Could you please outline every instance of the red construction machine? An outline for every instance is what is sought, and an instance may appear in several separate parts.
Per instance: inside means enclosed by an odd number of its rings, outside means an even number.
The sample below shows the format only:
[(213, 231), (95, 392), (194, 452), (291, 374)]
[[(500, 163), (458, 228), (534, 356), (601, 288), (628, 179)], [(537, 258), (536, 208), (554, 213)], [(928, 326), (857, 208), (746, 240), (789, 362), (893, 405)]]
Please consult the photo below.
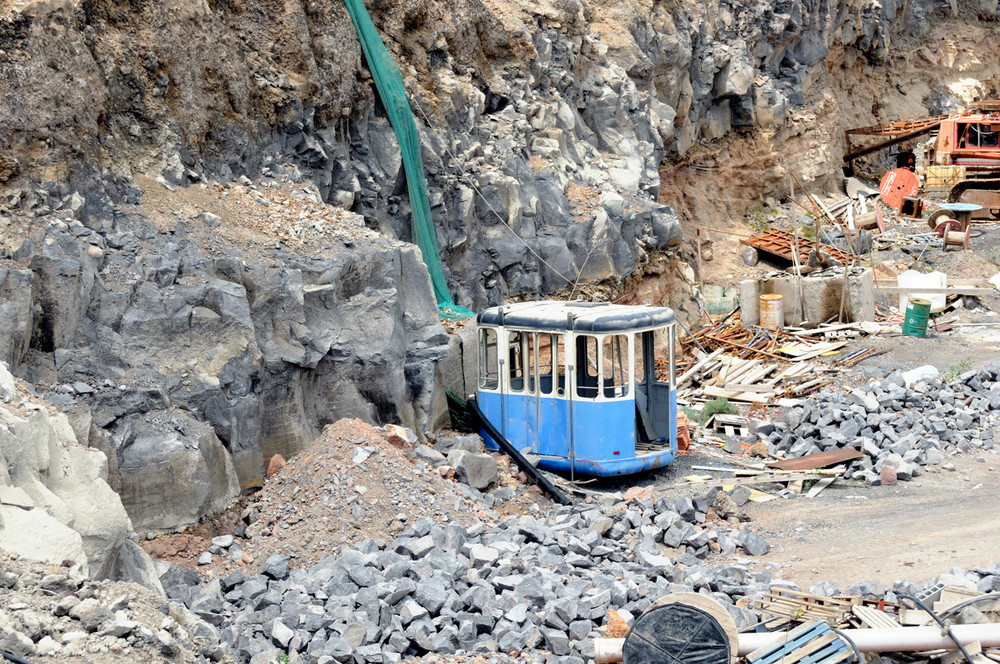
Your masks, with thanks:
[[(981, 210), (973, 212), (973, 218), (984, 219), (1000, 218), (1000, 100), (987, 100), (972, 103), (967, 110), (952, 114), (846, 130), (847, 153), (843, 160), (852, 169), (854, 160), (923, 135), (937, 134), (933, 141), (926, 141), (920, 146), (924, 152), (923, 164), (919, 174), (925, 178), (925, 193), (944, 193), (949, 203), (965, 203), (981, 206)], [(876, 142), (866, 145), (856, 145), (860, 137), (875, 138)]]

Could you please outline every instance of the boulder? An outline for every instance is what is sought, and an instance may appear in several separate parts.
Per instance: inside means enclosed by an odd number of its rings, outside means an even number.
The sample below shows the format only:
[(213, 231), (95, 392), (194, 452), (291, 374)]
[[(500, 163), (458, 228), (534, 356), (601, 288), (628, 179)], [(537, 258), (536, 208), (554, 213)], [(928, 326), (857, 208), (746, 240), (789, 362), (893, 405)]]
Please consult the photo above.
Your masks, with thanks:
[(448, 462), (455, 470), (455, 478), (481, 491), (499, 479), (498, 467), (495, 460), (491, 455), (471, 452), (459, 449), (448, 453)]
[(45, 510), (38, 508), (27, 509), (8, 505), (0, 505), (0, 549), (34, 560), (60, 565), (65, 560), (71, 560), (77, 564), (85, 574), (89, 573), (89, 566), (81, 535), (50, 515)]
[(163, 594), (148, 556), (132, 539), (131, 524), (121, 500), (108, 483), (108, 462), (103, 452), (78, 445), (72, 427), (64, 415), (50, 416), (45, 409), (33, 410), (25, 419), (0, 406), (0, 489), (3, 521), (0, 525), (0, 548), (18, 552), (28, 558), (58, 563), (68, 559), (78, 563), (83, 571), (93, 577), (132, 580)]
[(240, 487), (229, 454), (210, 426), (193, 418), (188, 412), (176, 410), (169, 411), (170, 417), (154, 414), (132, 418), (116, 427), (119, 467), (116, 488), (137, 532), (150, 534), (175, 531), (195, 524), (205, 517), (216, 513), (227, 507), (239, 495)]

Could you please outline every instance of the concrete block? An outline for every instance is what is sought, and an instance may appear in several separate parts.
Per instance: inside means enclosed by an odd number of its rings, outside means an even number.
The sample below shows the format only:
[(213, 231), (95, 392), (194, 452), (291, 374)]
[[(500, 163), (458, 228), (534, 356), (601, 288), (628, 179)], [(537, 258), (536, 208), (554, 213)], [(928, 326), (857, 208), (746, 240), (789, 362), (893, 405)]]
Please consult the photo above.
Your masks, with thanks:
[[(807, 277), (803, 278), (803, 288), (805, 307), (804, 315), (807, 320), (817, 323), (839, 315), (844, 281), (843, 275), (831, 276)], [(848, 278), (848, 292), (844, 304), (845, 316), (853, 322), (874, 321), (875, 314), (874, 305), (874, 278), (871, 270), (866, 269), (859, 274)]]
[(747, 326), (756, 325), (759, 323), (759, 306), (760, 284), (757, 280), (744, 280), (739, 283), (739, 291), (740, 315), (742, 323)]

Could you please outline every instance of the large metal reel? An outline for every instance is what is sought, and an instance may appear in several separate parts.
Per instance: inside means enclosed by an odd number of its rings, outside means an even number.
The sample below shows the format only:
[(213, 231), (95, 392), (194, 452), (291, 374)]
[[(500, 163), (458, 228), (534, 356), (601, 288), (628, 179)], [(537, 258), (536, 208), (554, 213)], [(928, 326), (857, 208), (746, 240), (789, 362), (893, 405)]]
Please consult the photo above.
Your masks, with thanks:
[(723, 606), (709, 597), (693, 593), (679, 593), (663, 597), (650, 605), (635, 621), (625, 639), (622, 651), (624, 664), (732, 664), (736, 659), (739, 645), (737, 629), (734, 620)]

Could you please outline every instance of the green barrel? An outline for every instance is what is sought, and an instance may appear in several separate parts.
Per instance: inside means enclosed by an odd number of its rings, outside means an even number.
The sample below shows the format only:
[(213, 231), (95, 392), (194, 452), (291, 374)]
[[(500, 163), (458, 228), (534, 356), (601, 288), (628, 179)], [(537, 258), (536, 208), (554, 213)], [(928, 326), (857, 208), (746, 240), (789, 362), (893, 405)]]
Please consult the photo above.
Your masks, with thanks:
[(930, 302), (927, 300), (910, 298), (907, 302), (902, 330), (904, 335), (915, 337), (925, 337), (930, 310)]

